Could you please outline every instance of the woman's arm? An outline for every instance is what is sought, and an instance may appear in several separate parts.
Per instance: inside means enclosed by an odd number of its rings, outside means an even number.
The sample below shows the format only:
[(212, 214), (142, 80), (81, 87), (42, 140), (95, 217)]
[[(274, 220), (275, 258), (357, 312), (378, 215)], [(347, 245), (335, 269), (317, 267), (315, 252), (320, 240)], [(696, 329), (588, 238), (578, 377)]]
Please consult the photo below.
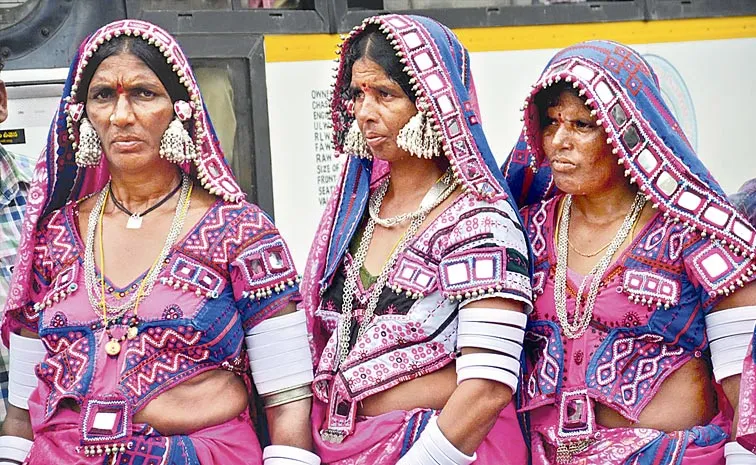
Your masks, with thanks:
[(30, 395), (37, 387), (36, 379), (33, 367), (43, 360), (47, 352), (38, 335), (27, 330), (21, 329), (20, 334), (10, 333), (10, 366), (8, 390), (8, 405), (7, 414), (0, 433), (0, 463), (22, 463), (32, 448), (33, 434), (27, 402)]
[[(285, 445), (308, 450), (312, 450), (312, 441), (310, 421), (311, 403), (311, 396), (302, 399), (267, 408), (266, 413), (271, 441), (274, 445)], [(272, 319), (296, 312), (295, 303), (289, 303), (285, 308), (276, 314)]]
[[(497, 420), (500, 413), (511, 401), (513, 397), (512, 388), (502, 383), (486, 379), (468, 379), (460, 383), (447, 402), (438, 418), (438, 426), (446, 438), (458, 449), (467, 455), (472, 455), (485, 438)], [(523, 304), (517, 301), (500, 298), (491, 298), (472, 302), (464, 308), (484, 308), (523, 313)], [(496, 353), (485, 349), (466, 348), (461, 351), (463, 355), (473, 353)]]
[(320, 465), (320, 458), (311, 452), (312, 444), (310, 421), (312, 370), (312, 355), (310, 350), (304, 313), (296, 312), (295, 302), (289, 302), (283, 310), (259, 323), (246, 333), (245, 341), (247, 345), (253, 381), (262, 399), (266, 412), (272, 444), (263, 450), (264, 465)]
[[(756, 303), (756, 282), (751, 282), (743, 288), (738, 290), (725, 298), (719, 303), (711, 313), (751, 306), (753, 308)], [(740, 373), (727, 377), (721, 380), (721, 385), (724, 392), (734, 411), (734, 416), (731, 437), (733, 440), (737, 435), (737, 426), (739, 418), (739, 398), (740, 390), (741, 376)], [(751, 329), (750, 333), (754, 333)]]
[(311, 402), (311, 398), (306, 398), (301, 400), (266, 409), (266, 414), (268, 421), (270, 436), (272, 444), (292, 446), (307, 450), (312, 450), (312, 441), (310, 421)]
[(29, 440), (33, 440), (33, 435), (30, 418), (29, 411), (15, 406), (11, 404), (7, 404), (7, 414), (0, 430), (0, 436), (12, 436), (21, 437)]
[[(29, 411), (9, 403), (8, 402), (7, 414), (0, 430), (0, 435), (5, 436), (14, 436), (24, 438), (29, 440), (33, 440), (33, 436), (30, 418)], [(39, 339), (39, 335), (26, 329), (20, 329), (20, 336), (32, 339)], [(13, 376), (10, 372), (8, 376)]]

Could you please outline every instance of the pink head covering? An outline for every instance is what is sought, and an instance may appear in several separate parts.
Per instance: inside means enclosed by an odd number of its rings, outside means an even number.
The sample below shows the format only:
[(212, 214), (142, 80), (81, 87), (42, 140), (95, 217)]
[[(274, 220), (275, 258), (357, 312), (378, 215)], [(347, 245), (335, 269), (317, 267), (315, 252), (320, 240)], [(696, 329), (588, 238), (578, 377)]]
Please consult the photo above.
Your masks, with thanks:
[[(107, 165), (103, 162), (93, 167), (79, 167), (75, 162), (75, 153), (79, 140), (79, 121), (84, 109), (84, 103), (75, 99), (84, 72), (91, 58), (102, 44), (122, 35), (145, 41), (160, 51), (186, 89), (190, 100), (184, 108), (190, 108), (189, 132), (195, 144), (197, 156), (181, 167), (185, 172), (193, 174), (209, 192), (231, 202), (241, 201), (245, 197), (224, 157), (201, 96), (198, 85), (186, 56), (175, 39), (160, 27), (144, 21), (130, 19), (113, 22), (97, 30), (81, 44), (71, 66), (60, 104), (50, 129), (46, 145), (38, 161), (27, 200), (27, 207), (17, 261), (5, 310), (6, 315), (19, 308), (31, 313), (29, 290), (37, 225), (44, 216), (68, 202), (82, 199), (102, 189), (110, 176)], [(6, 318), (3, 323), (3, 338), (7, 345), (8, 327)]]

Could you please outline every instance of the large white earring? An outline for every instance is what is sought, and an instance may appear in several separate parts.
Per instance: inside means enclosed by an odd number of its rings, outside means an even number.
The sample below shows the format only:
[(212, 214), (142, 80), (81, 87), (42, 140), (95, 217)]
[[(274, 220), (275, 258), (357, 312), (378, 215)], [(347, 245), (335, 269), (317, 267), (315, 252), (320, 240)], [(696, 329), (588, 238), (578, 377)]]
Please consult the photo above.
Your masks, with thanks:
[(431, 158), (440, 156), (441, 152), (441, 136), (433, 129), (429, 118), (425, 116), (424, 112), (421, 110), (411, 117), (407, 123), (399, 132), (396, 139), (397, 146), (410, 154), (419, 158)]
[(196, 155), (196, 151), (194, 143), (188, 132), (177, 116), (171, 122), (161, 138), (160, 148), (159, 153), (161, 157), (173, 163), (181, 164), (194, 159)]
[(78, 149), (75, 153), (75, 162), (80, 167), (89, 167), (99, 165), (102, 155), (102, 150), (100, 138), (92, 125), (88, 119), (85, 117), (81, 119), (79, 130), (79, 136)]
[(360, 130), (356, 119), (355, 119), (349, 129), (345, 138), (343, 150), (344, 149), (344, 153), (357, 155), (362, 158), (371, 159), (372, 155), (368, 149), (367, 142)]

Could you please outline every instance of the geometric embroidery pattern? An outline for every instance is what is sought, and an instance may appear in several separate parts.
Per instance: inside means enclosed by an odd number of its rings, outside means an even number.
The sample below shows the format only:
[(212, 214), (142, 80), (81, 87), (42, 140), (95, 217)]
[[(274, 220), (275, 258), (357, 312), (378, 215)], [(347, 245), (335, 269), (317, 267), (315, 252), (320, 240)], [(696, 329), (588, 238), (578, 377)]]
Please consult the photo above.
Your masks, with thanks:
[(86, 334), (80, 331), (72, 331), (62, 334), (54, 334), (43, 337), (49, 351), (53, 354), (40, 363), (36, 371), (41, 381), (49, 387), (50, 393), (46, 402), (45, 418), (47, 418), (54, 413), (58, 402), (64, 397), (82, 398), (88, 389), (94, 369), (94, 364), (91, 355), (93, 344), (91, 333)]
[(195, 229), (183, 244), (182, 249), (190, 255), (209, 260), (213, 265), (219, 267), (218, 272), (223, 272), (225, 267), (237, 254), (239, 250), (262, 239), (264, 235), (276, 230), (262, 212), (255, 205), (243, 204), (222, 204), (213, 209), (197, 229)]
[(680, 366), (688, 361), (693, 355), (682, 347), (665, 343), (662, 336), (648, 333), (638, 335), (628, 332), (620, 332), (604, 341), (589, 366), (586, 374), (587, 386), (598, 391), (611, 404), (628, 418), (635, 419), (640, 412), (653, 396), (649, 394), (657, 389), (660, 384)]
[(152, 327), (141, 333), (139, 338), (130, 344), (125, 353), (125, 364), (120, 384), (129, 389), (127, 393), (136, 409), (148, 399), (142, 395), (164, 385), (169, 384), (174, 377), (180, 374), (184, 376), (202, 367), (204, 362), (210, 358), (210, 351), (205, 345), (197, 345), (204, 333), (188, 326), (179, 326), (178, 328)]
[(547, 249), (547, 242), (544, 236), (544, 225), (548, 217), (547, 208), (547, 202), (542, 202), (539, 207), (532, 216), (531, 221), (527, 223), (529, 230), (529, 236), (531, 240), (531, 246), (534, 256), (539, 258), (543, 256)]
[(525, 392), (526, 399), (522, 399), (529, 410), (549, 402), (553, 400), (555, 395), (561, 391), (562, 376), (564, 364), (564, 350), (559, 329), (552, 321), (538, 321), (528, 325), (525, 337), (526, 359), (528, 368), (524, 378)]
[(174, 255), (173, 263), (169, 266), (169, 278), (163, 277), (159, 279), (161, 283), (172, 287), (195, 292), (198, 295), (205, 295), (216, 299), (225, 285), (225, 281), (221, 275), (211, 268), (198, 261), (178, 253)]
[(676, 281), (652, 272), (629, 269), (625, 271), (623, 281), (623, 289), (636, 303), (640, 302), (649, 305), (664, 305), (668, 308), (678, 304), (680, 296), (680, 284)]
[(398, 292), (409, 291), (415, 297), (419, 298), (427, 294), (435, 288), (437, 284), (437, 268), (418, 257), (413, 255), (411, 249), (400, 255), (387, 284)]
[(469, 298), (471, 293), (480, 291), (484, 292), (489, 289), (501, 288), (501, 284), (504, 280), (503, 276), (506, 271), (507, 263), (507, 258), (502, 248), (477, 248), (459, 253), (451, 254), (443, 259), (439, 266), (439, 273), (442, 294), (446, 297), (455, 296)]
[[(272, 287), (277, 292), (284, 289), (286, 284), (293, 285), (297, 276), (293, 261), (283, 240), (279, 235), (271, 239), (260, 240), (240, 253), (232, 263), (232, 277), (236, 294), (241, 296), (244, 292), (262, 297), (262, 291), (270, 291)], [(242, 279), (234, 279), (237, 271), (241, 274)]]
[[(355, 401), (446, 366), (458, 349), (458, 316), (459, 300), (504, 296), (530, 303), (532, 296), (526, 245), (513, 208), (503, 199), (494, 206), (470, 196), (461, 196), (437, 217), (398, 257), (387, 285), (380, 294), (374, 320), (356, 340), (348, 357), (335, 369), (339, 334), (335, 329), (342, 305), (344, 277), (351, 264), (350, 254), (344, 255), (337, 270), (320, 296), (315, 314), (319, 326), (331, 334), (325, 344), (315, 373), (314, 395), (328, 400), (332, 380), (338, 378), (342, 381), (344, 395)], [(359, 292), (359, 283), (354, 312), (356, 321), (362, 320), (369, 291)]]
[(710, 243), (706, 246), (698, 250), (692, 258), (694, 272), (707, 291), (713, 293), (715, 289), (721, 289), (729, 286), (737, 280), (740, 282), (741, 276), (745, 277), (750, 266), (750, 261), (744, 257), (735, 255), (718, 243)]

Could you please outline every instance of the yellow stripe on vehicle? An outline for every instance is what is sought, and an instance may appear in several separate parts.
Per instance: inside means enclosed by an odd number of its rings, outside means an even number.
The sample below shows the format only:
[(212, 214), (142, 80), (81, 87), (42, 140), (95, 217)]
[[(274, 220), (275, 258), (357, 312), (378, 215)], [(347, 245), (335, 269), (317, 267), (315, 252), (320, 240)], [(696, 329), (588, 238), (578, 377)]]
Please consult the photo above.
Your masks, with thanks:
[[(467, 28), (455, 29), (455, 33), (470, 52), (483, 52), (561, 48), (586, 40), (597, 39), (611, 40), (627, 44), (636, 44), (756, 38), (756, 16), (737, 17), (623, 22), (493, 27)], [(324, 34), (299, 34), (295, 35), (265, 35), (266, 62), (291, 62), (336, 59), (335, 51), (340, 40), (338, 35)]]

